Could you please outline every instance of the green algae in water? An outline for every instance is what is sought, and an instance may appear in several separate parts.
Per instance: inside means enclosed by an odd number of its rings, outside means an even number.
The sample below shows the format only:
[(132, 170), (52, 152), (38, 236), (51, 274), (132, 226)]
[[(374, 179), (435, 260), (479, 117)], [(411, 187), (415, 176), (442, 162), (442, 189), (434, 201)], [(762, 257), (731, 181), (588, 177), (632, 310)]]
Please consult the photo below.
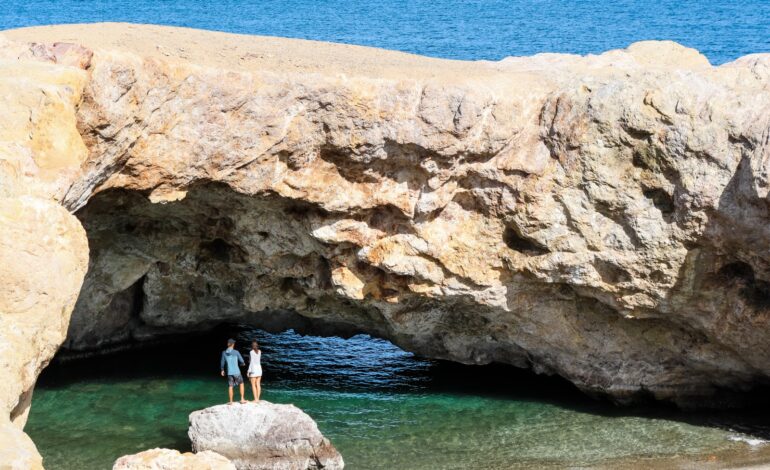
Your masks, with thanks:
[[(717, 427), (694, 425), (666, 417), (639, 416), (584, 399), (562, 381), (535, 379), (508, 367), (478, 368), (420, 360), (386, 342), (361, 336), (350, 339), (302, 337), (291, 332), (278, 335), (252, 331), (242, 332), (242, 344), (254, 334), (262, 341), (266, 401), (295, 404), (311, 415), (343, 455), (348, 469), (503, 469), (598, 463), (616, 459), (713, 453), (740, 445), (728, 439), (737, 434)], [(218, 348), (210, 339), (56, 366), (44, 374), (35, 393), (27, 431), (36, 442), (48, 469), (109, 469), (117, 457), (155, 447), (191, 450), (186, 433), (189, 412), (224, 401), (226, 389), (218, 371)]]

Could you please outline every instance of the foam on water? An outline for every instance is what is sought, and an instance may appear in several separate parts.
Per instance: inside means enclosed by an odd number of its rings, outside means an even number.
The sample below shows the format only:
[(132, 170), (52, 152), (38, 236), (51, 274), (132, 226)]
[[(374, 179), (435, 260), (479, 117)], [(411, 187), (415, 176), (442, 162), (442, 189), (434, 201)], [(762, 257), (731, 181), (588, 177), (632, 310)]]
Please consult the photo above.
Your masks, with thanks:
[(752, 446), (761, 446), (769, 443), (770, 441), (764, 440), (766, 439), (751, 438), (744, 435), (734, 435), (727, 438), (736, 442), (744, 442)]

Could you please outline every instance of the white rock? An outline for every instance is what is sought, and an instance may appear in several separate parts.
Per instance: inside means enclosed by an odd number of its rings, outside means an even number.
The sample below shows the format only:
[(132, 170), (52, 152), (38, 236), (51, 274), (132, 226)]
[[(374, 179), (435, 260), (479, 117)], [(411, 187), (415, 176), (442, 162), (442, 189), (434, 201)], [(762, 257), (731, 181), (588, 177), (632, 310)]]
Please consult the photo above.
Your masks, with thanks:
[(195, 452), (211, 450), (230, 459), (239, 470), (335, 470), (344, 468), (343, 458), (320, 432), (315, 422), (300, 409), (292, 405), (281, 405), (262, 401), (258, 403), (219, 405), (194, 412), (190, 415), (190, 427), (188, 431)]

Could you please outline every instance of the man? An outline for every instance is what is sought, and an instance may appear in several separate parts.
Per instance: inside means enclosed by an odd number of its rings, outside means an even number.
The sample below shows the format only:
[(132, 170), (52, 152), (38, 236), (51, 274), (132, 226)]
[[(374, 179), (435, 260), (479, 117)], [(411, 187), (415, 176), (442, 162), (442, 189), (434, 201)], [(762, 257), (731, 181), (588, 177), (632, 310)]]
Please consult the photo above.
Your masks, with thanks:
[(244, 396), (244, 384), (239, 365), (245, 365), (245, 362), (239, 351), (234, 349), (235, 343), (234, 339), (227, 340), (227, 349), (222, 352), (220, 362), (221, 375), (223, 378), (227, 372), (229, 399), (229, 404), (233, 405), (233, 388), (236, 384), (239, 385), (240, 394), (241, 398), (240, 403), (246, 403)]

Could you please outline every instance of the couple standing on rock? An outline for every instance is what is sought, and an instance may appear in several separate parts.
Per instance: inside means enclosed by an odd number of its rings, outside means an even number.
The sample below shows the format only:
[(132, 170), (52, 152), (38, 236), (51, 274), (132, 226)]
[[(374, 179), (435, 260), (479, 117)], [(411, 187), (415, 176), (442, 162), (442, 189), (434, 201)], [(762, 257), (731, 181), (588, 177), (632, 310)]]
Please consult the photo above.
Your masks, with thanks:
[[(228, 384), (229, 404), (233, 404), (234, 386), (238, 384), (241, 398), (240, 403), (246, 403), (244, 395), (244, 384), (239, 365), (245, 365), (245, 361), (239, 351), (235, 350), (235, 339), (229, 339), (227, 343), (227, 349), (222, 352), (220, 362), (221, 376), (227, 376)], [(251, 384), (255, 402), (259, 402), (261, 391), (261, 379), (262, 373), (261, 362), (261, 351), (258, 346), (258, 342), (253, 339), (250, 354), (250, 361), (247, 375)]]

